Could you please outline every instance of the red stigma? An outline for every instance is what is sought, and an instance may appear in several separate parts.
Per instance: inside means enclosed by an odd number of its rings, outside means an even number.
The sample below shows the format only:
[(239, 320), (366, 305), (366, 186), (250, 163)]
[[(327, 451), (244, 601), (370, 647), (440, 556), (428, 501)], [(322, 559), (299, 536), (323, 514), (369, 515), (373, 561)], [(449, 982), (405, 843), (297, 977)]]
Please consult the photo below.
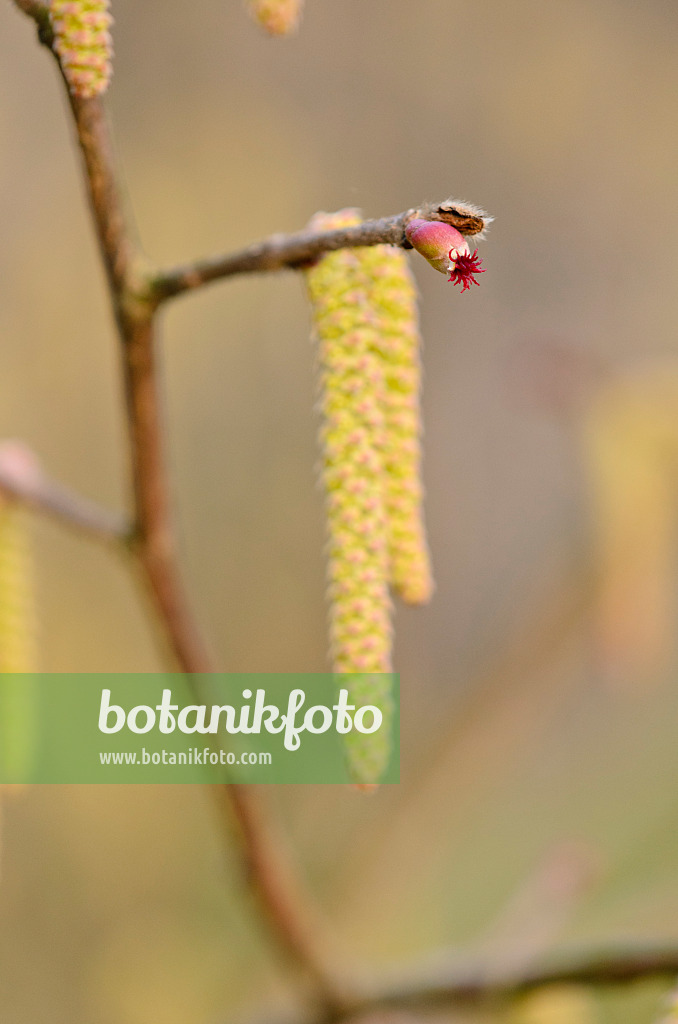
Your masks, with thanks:
[(455, 286), (460, 283), (462, 284), (462, 293), (470, 288), (471, 283), (479, 285), (479, 281), (475, 280), (475, 275), (486, 272), (481, 267), (481, 258), (477, 256), (477, 249), (471, 254), (460, 254), (454, 255), (455, 250), (450, 248), (449, 257), (454, 265), (451, 271), (448, 280), (453, 282)]

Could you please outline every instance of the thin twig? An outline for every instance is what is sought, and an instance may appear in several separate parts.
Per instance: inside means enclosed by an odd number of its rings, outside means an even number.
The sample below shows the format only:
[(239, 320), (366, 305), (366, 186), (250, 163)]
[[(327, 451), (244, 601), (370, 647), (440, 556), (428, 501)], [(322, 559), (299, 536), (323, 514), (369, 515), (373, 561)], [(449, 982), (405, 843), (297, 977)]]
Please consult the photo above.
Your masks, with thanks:
[(320, 1009), (321, 1015), (335, 1016), (347, 1012), (354, 1002), (353, 986), (326, 935), (325, 930), (306, 894), (300, 891), (298, 880), (291, 869), (291, 859), (282, 845), (283, 837), (273, 830), (268, 810), (257, 797), (257, 788), (252, 786), (231, 785), (212, 788), (224, 806), (223, 823), (227, 825), (230, 812), (235, 818), (240, 835), (248, 883), (268, 919), (269, 927), (277, 937), (279, 945), (302, 971), (310, 983), (310, 1003)]
[(467, 235), (480, 235), (490, 220), (481, 212), (452, 201), (439, 204), (426, 204), (418, 209), (412, 209), (391, 217), (365, 221), (358, 225), (329, 231), (308, 230), (288, 235), (277, 234), (237, 252), (201, 260), (161, 272), (155, 276), (151, 287), (155, 300), (160, 302), (220, 279), (236, 275), (298, 268), (311, 263), (324, 253), (343, 248), (389, 244), (410, 248), (405, 235), (405, 229), (409, 221), (415, 217), (444, 221), (451, 224)]
[(492, 964), (463, 961), (456, 964), (424, 971), (407, 979), (407, 970), (398, 972), (398, 980), (387, 982), (364, 995), (355, 1009), (360, 1013), (389, 1008), (419, 1008), (493, 1001), (508, 1001), (534, 989), (559, 984), (614, 986), (651, 978), (672, 977), (678, 974), (678, 947), (677, 943), (625, 942), (616, 946), (588, 947), (561, 951), (538, 963), (511, 970), (497, 970)]
[(45, 513), (78, 532), (86, 534), (97, 540), (116, 545), (124, 544), (131, 535), (131, 526), (125, 518), (95, 504), (41, 473), (33, 480), (24, 480), (0, 462), (0, 493), (29, 507)]
[(69, 94), (70, 102), (83, 161), (89, 200), (106, 273), (121, 344), (135, 512), (134, 547), (176, 662), (187, 672), (208, 672), (213, 670), (212, 660), (189, 606), (178, 571), (169, 495), (164, 464), (162, 425), (160, 421), (153, 314), (152, 306), (143, 298), (143, 274), (137, 270), (138, 255), (127, 228), (119, 190), (113, 170), (113, 149), (102, 105), (98, 99), (80, 99)]
[(593, 849), (580, 843), (565, 840), (552, 847), (545, 857), (515, 891), (475, 947), (479, 955), (504, 969), (517, 972), (538, 962), (554, 947), (558, 936), (597, 874), (597, 858)]
[(37, 27), (39, 41), (50, 48), (53, 40), (53, 35), (49, 13), (49, 4), (43, 0), (14, 0), (15, 6), (33, 20)]
[[(613, 987), (655, 979), (674, 979), (678, 973), (678, 943), (624, 940), (616, 945), (588, 946), (561, 950), (528, 965), (500, 965), (486, 957), (460, 957), (455, 959), (436, 953), (426, 963), (407, 964), (375, 981), (367, 982), (350, 1007), (326, 1014), (296, 1016), (295, 1020), (304, 1024), (338, 1024), (342, 1021), (357, 1021), (373, 1017), (387, 1019), (389, 1014), (414, 1013), (482, 1007), (500, 1008), (532, 991), (556, 985)], [(292, 1024), (289, 1013), (279, 1014), (273, 1009), (268, 1013), (258, 1011), (252, 1024)]]

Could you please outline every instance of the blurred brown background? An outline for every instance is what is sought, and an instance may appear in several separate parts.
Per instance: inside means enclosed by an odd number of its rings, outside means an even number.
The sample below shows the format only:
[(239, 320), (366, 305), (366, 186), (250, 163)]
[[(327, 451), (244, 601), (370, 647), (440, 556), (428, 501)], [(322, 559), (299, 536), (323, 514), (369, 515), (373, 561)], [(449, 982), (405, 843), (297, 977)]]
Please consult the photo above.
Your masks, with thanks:
[[(678, 937), (678, 699), (675, 654), (675, 473), (678, 451), (678, 346), (675, 333), (678, 14), (669, 2), (513, 0), (510, 4), (466, 4), (453, 0), (309, 0), (301, 33), (286, 41), (265, 39), (236, 0), (115, 0), (115, 78), (107, 99), (136, 222), (148, 254), (164, 264), (235, 247), (272, 232), (298, 229), (316, 210), (358, 205), (370, 217), (451, 195), (484, 205), (496, 218), (483, 252), (482, 287), (462, 296), (417, 258), (424, 332), (427, 514), (437, 579), (436, 599), (425, 611), (398, 609), (396, 656), (403, 694), (402, 784), (367, 799), (344, 789), (303, 787), (272, 792), (301, 867), (342, 941), (367, 968), (442, 946), (482, 946), (514, 896), (559, 851), (592, 868), (586, 889), (551, 937), (554, 942), (629, 936)], [(262, 996), (282, 999), (283, 981), (241, 890), (236, 864), (224, 865), (207, 797), (191, 788), (36, 788), (11, 802), (6, 814), (0, 899), (0, 1017), (5, 1024), (211, 1024), (252, 1008)], [(171, 306), (165, 319), (166, 394), (172, 469), (187, 575), (225, 670), (316, 671), (326, 669), (322, 501), (317, 487), (313, 360), (301, 282), (288, 274), (223, 283)], [(57, 74), (26, 19), (5, 3), (0, 20), (0, 436), (26, 439), (53, 475), (110, 507), (125, 506), (126, 481), (117, 359), (107, 303)], [(161, 665), (143, 607), (122, 567), (90, 544), (35, 519), (45, 671), (152, 671)], [(537, 1019), (642, 1023), (658, 1014), (660, 985), (543, 1007)], [(538, 927), (556, 917), (548, 891), (530, 912)], [(524, 935), (517, 926), (501, 939), (508, 949)]]

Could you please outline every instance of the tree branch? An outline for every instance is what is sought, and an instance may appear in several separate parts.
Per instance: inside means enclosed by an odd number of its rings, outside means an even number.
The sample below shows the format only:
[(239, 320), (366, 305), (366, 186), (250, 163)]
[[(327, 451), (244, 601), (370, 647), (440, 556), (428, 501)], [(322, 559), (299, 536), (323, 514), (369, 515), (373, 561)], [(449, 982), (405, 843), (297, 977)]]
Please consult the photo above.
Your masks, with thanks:
[(363, 996), (354, 1009), (357, 1014), (385, 1008), (431, 1008), (436, 1006), (511, 1000), (534, 989), (559, 984), (614, 986), (651, 978), (674, 977), (678, 972), (678, 947), (676, 943), (628, 942), (615, 945), (565, 950), (529, 967), (498, 971), (489, 964), (462, 962), (407, 977), (407, 972), (399, 971), (397, 982), (387, 981)]
[[(88, 193), (120, 337), (128, 415), (135, 512), (133, 527), (36, 472), (23, 474), (0, 458), (0, 492), (54, 515), (58, 519), (105, 540), (118, 542), (129, 538), (141, 566), (174, 656), (183, 670), (192, 676), (215, 668), (188, 603), (178, 569), (163, 449), (154, 325), (156, 305), (172, 297), (231, 275), (300, 267), (330, 250), (386, 243), (406, 247), (405, 226), (414, 216), (448, 222), (467, 235), (479, 235), (489, 220), (480, 212), (451, 201), (337, 231), (275, 236), (241, 251), (153, 274), (147, 272), (127, 228), (115, 176), (110, 138), (100, 101), (70, 99), (84, 166)], [(215, 787), (221, 806), (237, 823), (248, 879), (278, 944), (313, 982), (324, 1024), (371, 1011), (509, 1000), (531, 990), (554, 984), (616, 985), (654, 977), (678, 975), (678, 947), (674, 944), (627, 943), (621, 946), (559, 952), (540, 964), (507, 968), (467, 961), (407, 976), (401, 970), (396, 977), (346, 999), (319, 945), (316, 925), (273, 839), (251, 787)], [(36, 21), (43, 41), (49, 43), (48, 7), (42, 0), (14, 0), (17, 7)]]
[[(406, 965), (383, 976), (381, 981), (366, 982), (350, 1006), (314, 1016), (296, 1016), (295, 1020), (304, 1024), (339, 1024), (344, 1021), (357, 1022), (364, 1018), (388, 1019), (388, 1013), (405, 1014), (446, 1011), (476, 1007), (500, 1007), (533, 991), (555, 985), (612, 987), (656, 979), (674, 979), (678, 973), (678, 943), (625, 940), (617, 944), (566, 949), (527, 965), (498, 966), (494, 959), (464, 957), (441, 960), (441, 953), (435, 953), (426, 964)], [(289, 1013), (277, 1014), (274, 1010), (269, 1013), (257, 1012), (252, 1024), (292, 1024)]]
[(48, 12), (48, 5), (42, 0), (14, 0), (15, 6), (37, 22), (39, 22)]
[(164, 464), (162, 427), (159, 410), (153, 308), (144, 296), (144, 279), (139, 255), (127, 228), (118, 185), (114, 171), (113, 149), (102, 105), (99, 99), (81, 99), (68, 94), (84, 166), (89, 202), (108, 282), (121, 345), (134, 504), (133, 546), (176, 662), (187, 672), (208, 672), (213, 670), (212, 660), (190, 609), (178, 571), (170, 503)]
[[(135, 512), (132, 544), (174, 658), (195, 689), (199, 689), (199, 674), (217, 671), (189, 602), (179, 572), (165, 462), (164, 439), (154, 318), (156, 303), (151, 295), (143, 262), (128, 233), (114, 169), (113, 151), (101, 101), (69, 97), (84, 166), (89, 199), (108, 282), (121, 345)], [(329, 1010), (343, 1005), (343, 996), (319, 944), (315, 921), (287, 863), (281, 858), (281, 846), (260, 810), (255, 788), (232, 785), (210, 788), (216, 798), (224, 826), (230, 837), (230, 820), (235, 819), (247, 880), (277, 945), (313, 983), (315, 1000)]]
[(14, 0), (15, 6), (32, 19), (36, 24), (38, 31), (38, 38), (40, 42), (49, 47), (51, 47), (53, 37), (50, 20), (48, 3), (43, 0)]
[[(125, 534), (140, 566), (165, 635), (176, 662), (189, 677), (192, 687), (199, 688), (198, 675), (217, 670), (189, 603), (179, 571), (166, 472), (154, 316), (159, 301), (150, 286), (153, 279), (128, 229), (117, 179), (111, 139), (101, 100), (74, 97), (66, 88), (84, 168), (85, 185), (104, 267), (121, 345), (134, 502), (134, 523)], [(254, 787), (230, 786), (212, 787), (227, 832), (232, 820), (236, 822), (247, 881), (279, 947), (313, 983), (315, 1000), (329, 1013), (345, 1004), (341, 986), (335, 981), (328, 959), (319, 947), (317, 926), (302, 894), (260, 808)], [(17, 487), (10, 475), (5, 481), (7, 492), (91, 531), (107, 533), (99, 515), (62, 489), (44, 481), (30, 493)], [(16, 6), (37, 21), (41, 41), (50, 47), (52, 40), (48, 6), (39, 0), (15, 0)]]
[[(343, 232), (317, 234), (310, 231), (288, 239), (280, 236), (242, 253), (165, 273), (150, 274), (127, 226), (117, 178), (110, 135), (100, 98), (80, 99), (67, 90), (83, 164), (86, 187), (119, 335), (123, 370), (135, 514), (130, 541), (176, 662), (198, 689), (200, 674), (215, 671), (215, 665), (189, 603), (179, 571), (165, 461), (154, 313), (160, 301), (228, 274), (299, 265), (332, 248), (389, 242), (405, 245), (404, 226), (415, 213), (467, 226), (468, 234), (480, 231), (485, 223), (471, 211), (446, 204), (374, 222)], [(339, 1014), (352, 1004), (319, 941), (319, 932), (311, 910), (280, 850), (252, 786), (209, 787), (217, 795), (223, 823), (228, 830), (232, 817), (236, 821), (248, 883), (278, 945), (313, 984), (313, 995), (325, 1014)], [(37, 21), (42, 41), (50, 45), (48, 9), (36, 0), (16, 0), (18, 6)]]
[(246, 880), (264, 912), (270, 928), (290, 960), (301, 968), (311, 987), (308, 996), (321, 1016), (338, 1017), (348, 1012), (354, 1003), (353, 985), (348, 979), (334, 949), (327, 940), (325, 930), (306, 894), (301, 892), (281, 837), (272, 827), (266, 808), (257, 797), (257, 788), (251, 785), (211, 786), (223, 806), (222, 824), (228, 827), (229, 816), (233, 815), (238, 829), (244, 858)]
[(277, 235), (233, 253), (206, 259), (158, 273), (150, 284), (154, 301), (160, 302), (223, 278), (241, 274), (296, 269), (312, 262), (326, 252), (343, 248), (390, 244), (411, 249), (404, 232), (409, 221), (416, 217), (450, 223), (465, 234), (479, 236), (491, 220), (481, 211), (451, 200), (439, 204), (426, 204), (418, 209), (412, 209), (391, 217), (365, 221), (358, 225), (329, 231), (307, 230), (289, 235)]

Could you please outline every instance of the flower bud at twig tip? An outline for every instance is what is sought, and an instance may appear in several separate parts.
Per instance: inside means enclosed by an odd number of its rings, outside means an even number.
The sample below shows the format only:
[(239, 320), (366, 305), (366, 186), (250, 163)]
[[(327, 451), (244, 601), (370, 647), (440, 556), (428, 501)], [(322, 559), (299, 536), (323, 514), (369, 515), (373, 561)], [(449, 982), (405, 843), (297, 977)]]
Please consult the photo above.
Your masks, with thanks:
[(450, 274), (449, 280), (455, 284), (462, 283), (462, 293), (470, 288), (470, 283), (479, 284), (475, 279), (476, 275), (486, 272), (480, 266), (481, 262), (476, 250), (471, 254), (467, 241), (461, 233), (451, 225), (441, 221), (434, 221), (415, 218), (406, 226), (406, 236), (411, 245), (439, 272)]

